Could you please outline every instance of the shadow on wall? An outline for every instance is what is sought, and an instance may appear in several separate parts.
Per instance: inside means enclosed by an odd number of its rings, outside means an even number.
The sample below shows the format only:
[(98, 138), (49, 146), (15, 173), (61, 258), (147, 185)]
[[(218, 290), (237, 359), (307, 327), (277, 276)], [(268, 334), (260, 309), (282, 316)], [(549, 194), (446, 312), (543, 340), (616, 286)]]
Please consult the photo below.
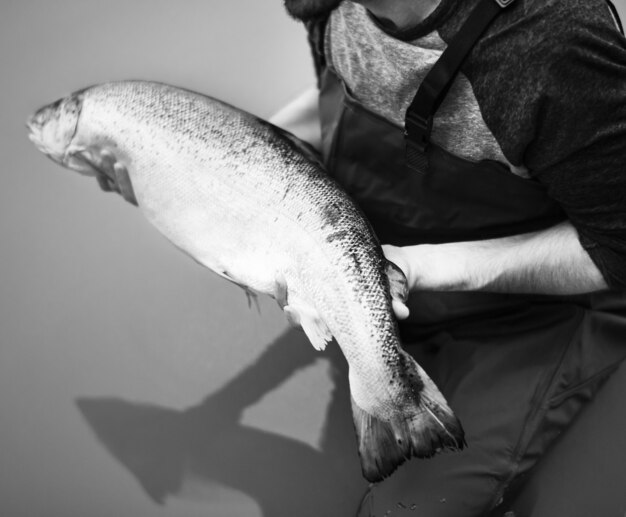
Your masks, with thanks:
[(240, 424), (244, 409), (281, 384), (298, 370), (311, 364), (319, 358), (302, 333), (292, 330), (279, 337), (255, 363), (200, 404), (183, 411), (130, 402), (114, 398), (84, 398), (76, 400), (78, 407), (90, 426), (107, 450), (135, 476), (150, 498), (162, 505), (168, 496), (179, 495), (186, 481), (215, 482), (246, 493), (258, 503), (264, 517), (298, 517), (353, 514), (366, 485), (361, 478), (354, 434), (352, 430), (347, 367), (338, 347), (328, 347), (334, 385), (332, 399), (328, 407), (320, 451), (300, 441)]

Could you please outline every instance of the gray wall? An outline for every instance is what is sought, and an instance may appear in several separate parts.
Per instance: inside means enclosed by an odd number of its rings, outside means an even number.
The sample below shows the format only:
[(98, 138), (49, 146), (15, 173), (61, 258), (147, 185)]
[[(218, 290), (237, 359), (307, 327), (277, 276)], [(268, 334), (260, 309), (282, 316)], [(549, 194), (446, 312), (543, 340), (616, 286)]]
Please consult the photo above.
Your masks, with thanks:
[[(95, 182), (63, 170), (37, 152), (28, 141), (23, 123), (32, 110), (76, 88), (111, 79), (140, 78), (168, 82), (213, 95), (265, 117), (314, 81), (302, 28), (284, 15), (281, 0), (185, 1), (3, 0), (0, 4), (0, 158), (0, 491), (0, 515), (13, 517), (90, 515), (266, 517), (351, 515), (364, 487), (357, 460), (345, 384), (345, 364), (337, 352), (315, 353), (300, 333), (290, 330), (272, 300), (260, 299), (260, 310), (249, 308), (244, 292), (201, 268), (169, 244), (123, 199), (100, 191)], [(612, 380), (600, 410), (613, 407), (623, 374)], [(594, 455), (584, 443), (593, 426), (589, 424), (579, 447), (613, 466), (605, 448)], [(624, 419), (618, 416), (608, 422), (626, 430)]]

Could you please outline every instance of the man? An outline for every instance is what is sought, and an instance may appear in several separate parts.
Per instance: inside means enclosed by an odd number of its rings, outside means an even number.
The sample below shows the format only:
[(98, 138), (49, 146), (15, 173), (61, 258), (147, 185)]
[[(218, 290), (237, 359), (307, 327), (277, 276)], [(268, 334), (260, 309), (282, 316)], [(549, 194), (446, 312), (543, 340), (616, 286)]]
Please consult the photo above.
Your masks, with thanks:
[[(318, 73), (318, 88), (310, 90), (272, 119), (319, 148), (330, 171), (361, 206), (379, 236), (387, 256), (404, 270), (410, 284), (409, 314), (397, 307), (405, 346), (435, 380), (464, 425), (468, 447), (460, 452), (444, 452), (431, 459), (410, 460), (385, 481), (370, 487), (357, 514), (361, 517), (415, 515), (436, 517), (497, 515), (500, 505), (621, 361), (626, 351), (626, 296), (626, 176), (622, 173), (626, 138), (626, 47), (605, 0), (285, 0), (289, 13), (306, 23)], [(135, 201), (126, 174), (104, 158), (101, 187), (119, 191), (130, 203)]]
[(466, 428), (468, 447), (464, 451), (443, 453), (432, 459), (409, 461), (388, 479), (369, 488), (358, 515), (484, 516), (493, 513), (624, 357), (626, 346), (619, 341), (626, 330), (626, 177), (623, 172), (626, 137), (626, 42), (617, 30), (615, 18), (605, 0), (467, 0), (284, 0), (290, 14), (306, 23), (318, 73), (318, 88), (308, 91), (272, 119), (319, 148), (330, 172), (360, 204), (384, 245), (385, 254), (405, 271), (411, 289), (410, 314), (397, 310), (406, 346), (439, 385)]

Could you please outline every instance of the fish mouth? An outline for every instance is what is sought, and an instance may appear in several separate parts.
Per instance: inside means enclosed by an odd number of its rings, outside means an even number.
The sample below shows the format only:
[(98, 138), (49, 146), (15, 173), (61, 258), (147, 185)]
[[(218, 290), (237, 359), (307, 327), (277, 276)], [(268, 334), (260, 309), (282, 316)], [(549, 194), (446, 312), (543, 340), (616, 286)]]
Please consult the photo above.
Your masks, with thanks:
[(29, 120), (26, 124), (28, 131), (28, 138), (40, 152), (41, 152), (56, 163), (63, 164), (63, 157), (60, 156), (45, 144), (42, 133), (42, 128)]
[(63, 165), (67, 148), (76, 130), (77, 118), (76, 114), (70, 112), (66, 108), (68, 102), (64, 97), (53, 103), (39, 109), (26, 120), (26, 125), (29, 139), (39, 151), (46, 155), (54, 161)]
[(41, 124), (37, 121), (37, 114), (32, 114), (34, 115), (29, 116), (25, 123), (25, 125), (29, 133), (28, 135), (31, 140), (35, 138), (34, 136), (36, 132), (40, 132), (41, 128)]
[(42, 125), (38, 118), (37, 113), (28, 118), (25, 124), (28, 131), (28, 137), (31, 142), (35, 145), (38, 150), (47, 155), (50, 156), (50, 152), (48, 148), (44, 145), (42, 135)]

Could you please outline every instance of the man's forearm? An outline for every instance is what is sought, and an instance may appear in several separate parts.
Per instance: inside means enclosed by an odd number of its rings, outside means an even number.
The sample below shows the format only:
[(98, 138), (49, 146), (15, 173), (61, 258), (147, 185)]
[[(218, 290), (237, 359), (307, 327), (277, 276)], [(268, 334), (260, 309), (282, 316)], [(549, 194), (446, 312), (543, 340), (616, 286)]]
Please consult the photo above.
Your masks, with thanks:
[(411, 290), (456, 291), (478, 290), (499, 292), (565, 295), (596, 291), (606, 289), (607, 285), (601, 273), (581, 245), (576, 231), (570, 223), (563, 223), (546, 230), (527, 234), (490, 240), (432, 245), (409, 246), (402, 248), (384, 246), (387, 257), (398, 264), (407, 274)]

